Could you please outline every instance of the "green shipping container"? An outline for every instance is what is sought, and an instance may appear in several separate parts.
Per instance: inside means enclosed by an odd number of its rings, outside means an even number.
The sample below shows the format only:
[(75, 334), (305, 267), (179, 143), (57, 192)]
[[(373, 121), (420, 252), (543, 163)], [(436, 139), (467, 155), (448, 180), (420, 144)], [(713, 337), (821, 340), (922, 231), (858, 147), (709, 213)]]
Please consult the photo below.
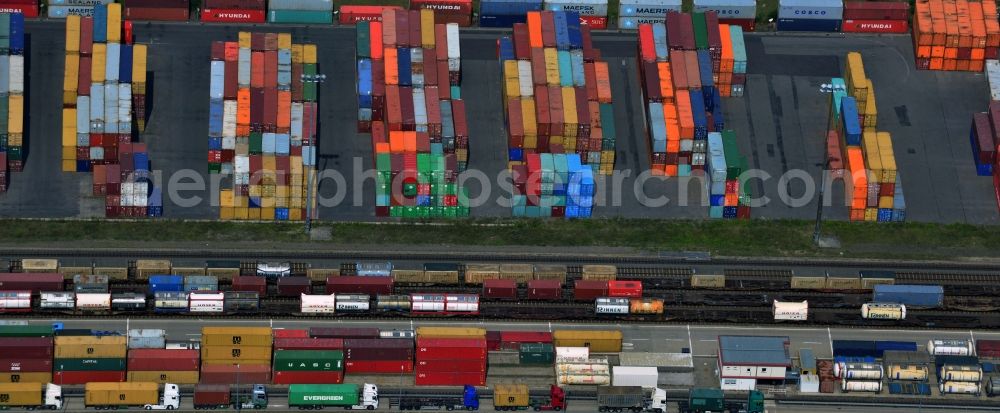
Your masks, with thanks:
[(84, 359), (72, 358), (53, 359), (53, 367), (54, 371), (122, 371), (126, 369), (126, 359), (122, 358), (88, 358)]
[(249, 139), (249, 152), (252, 154), (262, 154), (262, 132), (251, 132)]
[(699, 411), (721, 411), (725, 409), (725, 400), (723, 391), (720, 389), (696, 388), (690, 390), (689, 397), (689, 406)]
[(6, 55), (6, 51), (10, 48), (10, 13), (4, 13), (0, 15), (0, 50), (4, 50)]
[(554, 361), (554, 348), (552, 344), (540, 343), (530, 343), (528, 344), (521, 344), (519, 351), (519, 360), (520, 364), (535, 365), (551, 365)]
[[(305, 101), (312, 102), (316, 101), (317, 91), (316, 82), (303, 82), (303, 100)], [(307, 76), (313, 76), (317, 74), (317, 68), (316, 64), (303, 64), (303, 74)]]
[(351, 406), (359, 404), (359, 394), (358, 385), (354, 384), (291, 384), (288, 389), (288, 400), (289, 406), (315, 405), (332, 406)]
[(614, 108), (612, 104), (606, 103), (601, 103), (599, 107), (600, 109), (600, 119), (602, 130), (603, 140), (615, 141), (617, 133), (616, 132), (615, 123)]
[(0, 97), (0, 133), (8, 133), (9, 107), (9, 98), (6, 94)]
[(735, 132), (731, 130), (724, 130), (722, 134), (724, 150), (727, 166), (727, 180), (736, 180), (742, 172), (741, 163), (742, 155), (741, 157)]
[(356, 25), (356, 53), (358, 58), (371, 58), (370, 47), (370, 22), (366, 21), (359, 21)]
[(53, 336), (53, 330), (51, 326), (35, 325), (0, 325), (0, 337), (49, 337)]
[(692, 13), (691, 16), (695, 40), (696, 49), (708, 49), (707, 27), (707, 23), (705, 19), (704, 13)]
[(268, 10), (268, 23), (309, 24), (332, 24), (332, 11), (327, 11), (291, 10)]
[(276, 371), (342, 371), (344, 355), (342, 351), (336, 350), (280, 350), (274, 352), (274, 360), (273, 369)]

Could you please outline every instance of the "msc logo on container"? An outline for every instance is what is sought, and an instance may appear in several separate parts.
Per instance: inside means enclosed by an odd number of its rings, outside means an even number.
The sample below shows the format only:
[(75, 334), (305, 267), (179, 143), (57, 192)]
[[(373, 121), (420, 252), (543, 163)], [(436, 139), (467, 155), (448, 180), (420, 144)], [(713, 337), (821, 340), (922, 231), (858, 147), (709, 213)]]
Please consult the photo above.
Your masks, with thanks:
[(344, 397), (340, 395), (328, 395), (310, 396), (303, 396), (303, 401), (343, 401)]
[(795, 10), (794, 13), (795, 15), (814, 16), (823, 16), (827, 14), (827, 10)]

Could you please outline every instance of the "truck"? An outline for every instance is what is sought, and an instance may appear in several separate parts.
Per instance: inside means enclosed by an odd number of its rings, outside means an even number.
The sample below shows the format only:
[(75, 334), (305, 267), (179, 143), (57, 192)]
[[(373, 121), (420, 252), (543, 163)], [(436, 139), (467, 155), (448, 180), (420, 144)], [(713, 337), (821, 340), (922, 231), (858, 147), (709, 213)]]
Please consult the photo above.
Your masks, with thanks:
[(565, 410), (566, 406), (565, 401), (565, 391), (560, 387), (555, 385), (551, 385), (547, 396), (543, 397), (532, 397), (529, 390), (528, 386), (523, 384), (497, 384), (494, 389), (493, 405), (495, 410), (500, 411), (504, 411), (525, 410), (530, 408), (536, 411), (560, 411)]
[(688, 400), (679, 402), (680, 412), (685, 413), (698, 413), (719, 412), (742, 413), (765, 413), (765, 398), (762, 392), (755, 390), (750, 390), (745, 402), (739, 401), (726, 402), (724, 390), (713, 388), (694, 388), (689, 391)]
[(666, 412), (666, 391), (658, 388), (647, 389), (637, 386), (599, 386), (597, 390), (597, 398), (598, 410), (601, 412), (620, 412), (624, 411), (641, 412), (662, 413)]
[(0, 409), (22, 408), (30, 410), (39, 409), (61, 410), (63, 407), (62, 394), (62, 390), (60, 386), (49, 383), (43, 385), (40, 383), (0, 383)]
[(377, 410), (379, 405), (377, 385), (366, 383), (362, 385), (352, 384), (291, 384), (288, 389), (288, 401), (289, 407), (295, 407), (308, 410), (315, 409), (322, 409), (327, 406), (341, 407), (350, 410)]
[(234, 392), (229, 385), (200, 384), (195, 387), (194, 396), (194, 408), (197, 409), (262, 409), (268, 407), (268, 398), (265, 384), (254, 384), (250, 389), (236, 389)]
[(437, 395), (401, 395), (398, 404), (400, 410), (440, 410), (442, 409), (450, 411), (455, 410), (464, 410), (471, 411), (479, 409), (479, 397), (478, 390), (473, 386), (469, 385), (465, 385), (461, 395), (454, 394), (454, 395), (445, 394)]
[(162, 396), (159, 391), (159, 384), (151, 382), (91, 382), (85, 384), (85, 406), (100, 409), (114, 409), (127, 408), (131, 406), (140, 406), (147, 410), (173, 410), (178, 408), (180, 403), (180, 394), (177, 384), (164, 383)]

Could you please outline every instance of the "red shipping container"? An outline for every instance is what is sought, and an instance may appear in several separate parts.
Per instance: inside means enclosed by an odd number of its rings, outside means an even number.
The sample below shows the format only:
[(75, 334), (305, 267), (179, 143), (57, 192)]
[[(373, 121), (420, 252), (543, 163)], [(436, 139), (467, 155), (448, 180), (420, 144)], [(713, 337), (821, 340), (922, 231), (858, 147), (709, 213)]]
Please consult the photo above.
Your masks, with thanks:
[(129, 370), (146, 371), (188, 371), (197, 370), (199, 366), (200, 355), (198, 350), (156, 349), (129, 349), (127, 364)]
[(339, 24), (346, 25), (354, 24), (361, 21), (382, 21), (382, 14), (384, 10), (402, 10), (402, 8), (397, 6), (374, 6), (352, 5), (342, 5), (339, 9)]
[(274, 373), (273, 380), (273, 384), (338, 384), (343, 383), (343, 372), (337, 371), (278, 371)]
[(500, 349), (501, 337), (501, 331), (496, 331), (491, 330), (486, 332), (487, 347), (487, 351), (497, 351)]
[(53, 352), (53, 337), (8, 337), (6, 338), (0, 338), (0, 353), (5, 354), (15, 354), (19, 357), (30, 358), (52, 358)]
[(200, 21), (205, 22), (234, 23), (263, 23), (265, 20), (265, 11), (262, 9), (216, 9), (206, 8), (202, 10)]
[(224, 364), (210, 364), (202, 366), (200, 377), (200, 382), (210, 384), (233, 384), (237, 382), (237, 375), (240, 383), (267, 383), (271, 381), (271, 369), (269, 365), (240, 365), (238, 369), (236, 365)]
[(580, 25), (589, 27), (592, 29), (606, 29), (607, 27), (608, 18), (606, 16), (586, 15), (580, 15)]
[(286, 339), (305, 338), (309, 338), (309, 334), (308, 329), (292, 329), (278, 328), (273, 331), (273, 335), (275, 339)]
[(608, 281), (586, 280), (576, 280), (574, 287), (574, 299), (577, 301), (591, 301), (596, 299), (596, 298), (608, 296)]
[(227, 405), (230, 403), (231, 389), (229, 385), (198, 384), (195, 387), (193, 398), (193, 402), (196, 408), (204, 406), (211, 408), (223, 405)]
[(446, 359), (444, 360), (425, 360), (417, 361), (414, 368), (418, 372), (482, 372), (486, 372), (486, 361), (477, 359), (473, 360), (454, 360)]
[(983, 357), (996, 358), (1000, 357), (1000, 340), (985, 340), (981, 339), (976, 341), (976, 347), (978, 357)]
[(755, 27), (756, 19), (749, 19), (719, 18), (719, 24), (725, 24), (739, 26), (746, 32), (751, 32), (755, 31)]
[(463, 27), (471, 26), (472, 0), (412, 0), (410, 3), (410, 10), (429, 9), (435, 11), (435, 23), (440, 24), (455, 23)]
[(375, 295), (382, 294), (391, 294), (393, 290), (393, 281), (391, 277), (374, 277), (352, 276), (332, 276), (327, 278), (326, 294), (343, 293), (351, 293)]
[(53, 362), (51, 358), (43, 358), (35, 359), (19, 356), (15, 359), (0, 359), (0, 372), (20, 372), (24, 373), (31, 372), (52, 372), (53, 366)]
[(277, 284), (277, 288), (278, 296), (287, 297), (298, 297), (302, 294), (312, 294), (312, 281), (307, 277), (296, 276), (292, 277), (283, 277), (278, 279)]
[(552, 333), (548, 332), (503, 332), (501, 335), (501, 349), (510, 350), (518, 350), (521, 344), (528, 343), (553, 343)]
[(23, 4), (0, 4), (0, 13), (22, 13), (27, 18), (35, 18), (39, 17), (39, 6), (37, 2), (26, 2)]
[(29, 290), (36, 294), (41, 291), (60, 291), (64, 290), (64, 275), (57, 273), (0, 273), (0, 291), (25, 291)]
[(356, 360), (412, 360), (414, 356), (414, 345), (412, 340), (398, 339), (349, 339), (345, 341), (345, 359)]
[(506, 279), (489, 279), (484, 281), (483, 286), (483, 296), (486, 298), (510, 300), (514, 300), (517, 299), (517, 285), (516, 280)]
[(865, 33), (906, 33), (909, 29), (907, 20), (848, 20), (844, 19), (842, 25), (842, 32)]
[[(345, 327), (341, 328), (325, 327), (311, 327), (309, 331), (310, 336), (314, 338), (329, 338), (352, 339), (376, 339), (380, 336), (378, 328), (353, 328)], [(344, 341), (345, 348), (350, 348), (352, 341)]]
[(363, 373), (376, 374), (388, 374), (413, 373), (413, 364), (412, 360), (345, 360), (344, 367), (346, 374), (359, 374)]
[(893, 1), (846, 1), (844, 5), (842, 18), (845, 20), (908, 20), (909, 16), (909, 4), (905, 2)]
[(418, 372), (415, 376), (415, 385), (422, 386), (461, 386), (466, 385), (481, 386), (485, 386), (486, 382), (486, 373), (459, 373), (455, 372), (437, 373), (433, 372), (429, 373), (422, 373)]
[(89, 382), (122, 382), (126, 381), (126, 371), (60, 371), (54, 373), (52, 380), (53, 384), (62, 385), (68, 385), (85, 384)]
[(524, 23), (515, 23), (513, 27), (513, 36), (514, 34), (513, 42), (515, 50), (515, 55), (518, 60), (527, 60), (531, 59), (531, 53), (529, 35), (527, 25)]
[(613, 297), (640, 298), (642, 297), (642, 281), (632, 281), (628, 280), (624, 281), (620, 280), (608, 281), (608, 296)]
[(124, 18), (128, 20), (146, 20), (169, 21), (187, 21), (189, 18), (189, 0), (130, 0), (125, 3)]
[(266, 296), (267, 290), (266, 278), (259, 276), (237, 276), (232, 279), (231, 291), (257, 292), (261, 298), (262, 297)]
[(78, 75), (78, 85), (77, 94), (83, 96), (90, 96), (92, 65), (92, 56), (80, 56), (80, 65)]
[(548, 300), (556, 300), (561, 299), (563, 294), (562, 289), (562, 283), (557, 280), (529, 280), (527, 284), (527, 295), (528, 299)]
[[(342, 350), (344, 347), (344, 340), (339, 338), (278, 338), (276, 334), (273, 344), (274, 350)], [(303, 330), (286, 330), (289, 331), (305, 331)], [(308, 337), (308, 332), (305, 333)]]
[(444, 359), (457, 360), (480, 359), (485, 359), (486, 355), (486, 339), (468, 339), (418, 338), (416, 348), (416, 358), (418, 361), (425, 360)]

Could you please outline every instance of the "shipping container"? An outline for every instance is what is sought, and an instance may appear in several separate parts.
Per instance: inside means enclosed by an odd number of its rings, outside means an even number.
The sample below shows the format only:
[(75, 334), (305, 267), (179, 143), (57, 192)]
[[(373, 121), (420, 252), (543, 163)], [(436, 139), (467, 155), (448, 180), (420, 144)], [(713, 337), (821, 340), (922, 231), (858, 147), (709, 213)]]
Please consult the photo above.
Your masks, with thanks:
[(621, 351), (622, 335), (621, 331), (593, 330), (555, 330), (553, 333), (553, 341), (555, 346), (560, 347), (589, 347), (592, 352), (617, 352)]
[(189, 0), (130, 0), (125, 3), (123, 19), (129, 20), (179, 21), (187, 21), (189, 17)]
[(85, 384), (85, 405), (89, 407), (142, 405), (149, 404), (154, 405), (159, 403), (159, 386), (155, 383), (144, 382), (124, 383), (90, 382)]
[(327, 277), (326, 294), (343, 293), (351, 293), (375, 295), (382, 294), (391, 294), (393, 290), (393, 280), (389, 277), (342, 276), (336, 277)]
[(41, 291), (56, 291), (63, 290), (65, 278), (63, 274), (53, 273), (0, 273), (0, 291), (30, 291), (35, 294)]
[(197, 370), (200, 363), (200, 354), (199, 350), (176, 349), (130, 349), (128, 353), (128, 369), (134, 371), (184, 371)]
[(877, 303), (894, 303), (903, 304), (911, 308), (936, 308), (942, 306), (944, 297), (943, 287), (934, 285), (905, 285), (898, 284), (894, 285), (875, 285), (873, 288), (873, 301)]
[(200, 382), (206, 384), (231, 384), (239, 382), (242, 383), (267, 383), (271, 381), (271, 364), (206, 364), (201, 367), (200, 378)]

